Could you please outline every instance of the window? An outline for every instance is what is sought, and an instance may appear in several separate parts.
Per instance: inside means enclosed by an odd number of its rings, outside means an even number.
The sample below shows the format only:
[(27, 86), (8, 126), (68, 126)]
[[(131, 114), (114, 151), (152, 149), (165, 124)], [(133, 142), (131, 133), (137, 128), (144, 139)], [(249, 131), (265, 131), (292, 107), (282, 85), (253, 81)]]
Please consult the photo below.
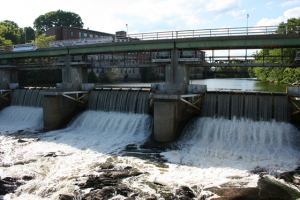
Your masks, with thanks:
[(90, 33), (90, 38), (93, 38), (94, 37), (93, 33)]
[(94, 36), (97, 38), (100, 36), (97, 34)]
[(82, 38), (82, 34), (83, 33), (79, 32), (79, 38)]
[(64, 32), (64, 36), (66, 37), (67, 36), (67, 32), (65, 30)]
[(85, 39), (86, 37), (87, 39), (88, 35), (85, 31), (84, 36)]
[(70, 34), (72, 36), (74, 36), (74, 34), (72, 30)]

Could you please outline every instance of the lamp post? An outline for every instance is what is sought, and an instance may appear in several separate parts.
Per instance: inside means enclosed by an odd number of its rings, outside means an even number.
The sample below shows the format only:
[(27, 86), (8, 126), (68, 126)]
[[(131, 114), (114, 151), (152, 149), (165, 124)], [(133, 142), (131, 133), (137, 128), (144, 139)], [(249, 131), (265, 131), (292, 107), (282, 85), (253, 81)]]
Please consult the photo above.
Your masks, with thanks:
[(24, 28), (25, 34), (25, 43), (23, 44), (26, 44), (26, 28)]
[(129, 42), (128, 27), (128, 24), (126, 24), (127, 29), (127, 33), (128, 41)]
[(247, 36), (248, 34), (248, 22), (249, 14), (247, 14)]

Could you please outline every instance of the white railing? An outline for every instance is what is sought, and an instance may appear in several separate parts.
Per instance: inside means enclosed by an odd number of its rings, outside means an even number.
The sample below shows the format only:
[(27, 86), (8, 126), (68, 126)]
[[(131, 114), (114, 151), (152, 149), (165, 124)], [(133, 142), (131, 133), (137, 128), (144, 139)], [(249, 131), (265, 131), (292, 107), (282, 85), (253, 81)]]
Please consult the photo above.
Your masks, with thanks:
[(282, 26), (260, 26), (250, 27), (228, 28), (206, 29), (193, 30), (173, 31), (156, 32), (146, 33), (129, 34), (129, 38), (132, 38), (142, 40), (151, 40), (174, 39), (187, 38), (210, 37), (217, 37), (236, 36), (259, 35), (276, 34), (299, 33), (300, 29), (300, 25), (291, 26), (280, 25)]

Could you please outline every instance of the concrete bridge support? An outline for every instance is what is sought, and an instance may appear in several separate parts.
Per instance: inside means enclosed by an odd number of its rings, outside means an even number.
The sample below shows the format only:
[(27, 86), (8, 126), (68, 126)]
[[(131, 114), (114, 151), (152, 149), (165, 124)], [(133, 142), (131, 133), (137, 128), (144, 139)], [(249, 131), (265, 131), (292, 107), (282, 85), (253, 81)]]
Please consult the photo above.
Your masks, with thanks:
[(9, 84), (12, 83), (18, 83), (18, 75), (17, 70), (9, 69), (1, 69), (0, 72), (0, 89), (10, 89)]
[(65, 67), (62, 71), (62, 81), (63, 85), (67, 85), (66, 89), (67, 88), (70, 92), (71, 91), (81, 90), (81, 87), (82, 83), (87, 83), (88, 79), (87, 69), (86, 67), (78, 66), (75, 67), (71, 65), (71, 57), (70, 55), (66, 55), (65, 58)]
[(78, 103), (75, 101), (59, 95), (45, 95), (44, 99), (43, 100), (43, 114), (44, 128), (47, 130), (52, 130), (61, 128), (68, 124), (71, 120), (78, 112), (79, 108), (78, 107)]
[(68, 124), (75, 115), (81, 110), (76, 101), (67, 98), (63, 96), (61, 96), (60, 92), (82, 91), (82, 83), (87, 83), (87, 67), (77, 66), (75, 67), (71, 65), (71, 59), (70, 55), (65, 55), (65, 67), (62, 71), (62, 82), (59, 86), (56, 91), (46, 91), (45, 96), (43, 100), (43, 108), (44, 124), (44, 128), (48, 130), (58, 129)]
[[(0, 90), (5, 90), (10, 89), (10, 83), (18, 83), (18, 75), (17, 70), (11, 69), (1, 69), (0, 72)], [(6, 107), (10, 105), (10, 100), (4, 98), (0, 98), (0, 110), (1, 110)], [(2, 92), (2, 94), (5, 94), (7, 92)], [(12, 97), (12, 94), (9, 95)], [(8, 97), (9, 99), (9, 96)]]
[(176, 136), (178, 126), (186, 108), (186, 104), (185, 104), (179, 100), (181, 95), (186, 93), (189, 82), (189, 69), (187, 65), (178, 62), (178, 50), (176, 49), (171, 51), (171, 64), (166, 66), (166, 83), (164, 84), (162, 89), (155, 92), (154, 113), (154, 139), (159, 142), (169, 142), (173, 140)]

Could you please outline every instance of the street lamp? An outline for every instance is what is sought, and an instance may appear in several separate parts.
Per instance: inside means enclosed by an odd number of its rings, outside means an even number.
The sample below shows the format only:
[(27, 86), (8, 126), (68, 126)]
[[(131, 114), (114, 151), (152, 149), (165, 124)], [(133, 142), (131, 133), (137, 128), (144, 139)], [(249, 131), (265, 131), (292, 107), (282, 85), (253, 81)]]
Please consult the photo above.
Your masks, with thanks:
[(248, 34), (248, 22), (249, 14), (247, 14), (247, 36)]
[(129, 42), (128, 27), (128, 24), (126, 24), (127, 29), (127, 33), (128, 41)]
[(25, 43), (23, 44), (26, 44), (26, 28), (24, 28), (25, 34)]

